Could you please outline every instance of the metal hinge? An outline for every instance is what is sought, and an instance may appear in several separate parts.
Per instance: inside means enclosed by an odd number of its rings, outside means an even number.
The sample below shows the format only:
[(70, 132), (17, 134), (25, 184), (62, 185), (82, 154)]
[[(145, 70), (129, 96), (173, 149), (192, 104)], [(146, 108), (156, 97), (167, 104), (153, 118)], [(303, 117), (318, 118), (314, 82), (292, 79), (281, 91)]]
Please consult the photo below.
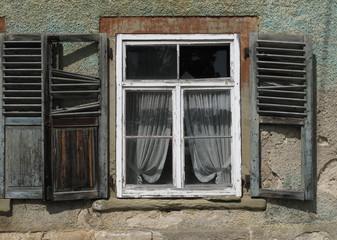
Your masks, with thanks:
[(109, 59), (113, 60), (113, 49), (111, 48), (109, 48), (108, 55)]
[(244, 59), (247, 60), (245, 59), (249, 58), (249, 49), (250, 48), (246, 47), (244, 49)]

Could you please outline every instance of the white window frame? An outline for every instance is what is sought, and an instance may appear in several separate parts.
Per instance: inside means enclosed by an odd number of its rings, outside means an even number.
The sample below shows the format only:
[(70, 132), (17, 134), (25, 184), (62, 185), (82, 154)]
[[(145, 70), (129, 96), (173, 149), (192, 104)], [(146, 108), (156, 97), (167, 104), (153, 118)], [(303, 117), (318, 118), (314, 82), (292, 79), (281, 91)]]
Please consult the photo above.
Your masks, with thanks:
[[(239, 34), (117, 34), (116, 39), (116, 179), (117, 197), (122, 198), (140, 198), (179, 197), (183, 198), (196, 197), (219, 196), (236, 196), (241, 197), (242, 193), (241, 184), (241, 139), (240, 94), (240, 38)], [(232, 170), (231, 177), (232, 186), (201, 185), (197, 184), (191, 187), (184, 187), (184, 166), (183, 155), (184, 151), (183, 126), (183, 121), (182, 100), (184, 90), (192, 90), (195, 89), (225, 89), (231, 90), (231, 100), (232, 122), (231, 132), (232, 136), (231, 157)], [(125, 92), (129, 90), (167, 90), (172, 91), (172, 114), (174, 122), (172, 132), (172, 144), (174, 149), (172, 162), (173, 176), (173, 187), (170, 188), (165, 185), (126, 185), (125, 166), (126, 166), (125, 153), (125, 126), (124, 122)], [(125, 61), (126, 45), (154, 45), (172, 44), (176, 45), (183, 44), (225, 44), (230, 46), (230, 77), (224, 78), (189, 80), (181, 79), (178, 84), (178, 80), (162, 80), (158, 81), (154, 80), (130, 80), (124, 81), (125, 77)]]

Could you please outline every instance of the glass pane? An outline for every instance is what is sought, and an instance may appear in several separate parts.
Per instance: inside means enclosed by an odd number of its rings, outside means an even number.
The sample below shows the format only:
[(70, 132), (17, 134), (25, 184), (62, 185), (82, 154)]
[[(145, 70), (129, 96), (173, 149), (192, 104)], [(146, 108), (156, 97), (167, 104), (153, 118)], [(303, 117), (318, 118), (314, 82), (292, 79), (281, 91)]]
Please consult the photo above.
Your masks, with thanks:
[(221, 91), (186, 91), (184, 94), (184, 119), (185, 127), (186, 131), (184, 132), (185, 136), (231, 136), (231, 118), (230, 95), (230, 90), (223, 90)]
[(171, 92), (130, 92), (132, 91), (126, 93), (126, 136), (171, 136), (172, 122), (172, 105)]
[(177, 53), (176, 46), (159, 46), (126, 46), (126, 79), (141, 79), (145, 80), (154, 79), (177, 79)]
[(184, 95), (184, 125), (185, 147), (185, 178), (186, 184), (204, 184), (208, 183), (223, 184), (227, 185), (231, 184), (231, 122), (230, 93), (229, 89), (222, 91), (186, 91)]
[(171, 139), (152, 139), (154, 138), (140, 139), (126, 139), (126, 184), (172, 184), (172, 148)]
[(180, 46), (180, 79), (209, 78), (230, 77), (230, 65), (229, 50), (229, 46)]
[(185, 184), (224, 184), (229, 185), (231, 182), (231, 138), (210, 138), (208, 139), (191, 139), (185, 140)]

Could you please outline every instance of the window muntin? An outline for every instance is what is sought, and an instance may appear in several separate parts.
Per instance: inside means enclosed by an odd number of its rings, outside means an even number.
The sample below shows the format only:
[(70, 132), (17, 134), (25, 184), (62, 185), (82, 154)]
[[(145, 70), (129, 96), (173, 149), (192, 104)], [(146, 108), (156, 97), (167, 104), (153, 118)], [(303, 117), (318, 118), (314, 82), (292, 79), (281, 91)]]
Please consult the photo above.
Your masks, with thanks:
[[(239, 39), (237, 34), (225, 35), (126, 35), (122, 34), (117, 36), (117, 61), (116, 65), (117, 83), (117, 197), (185, 197), (231, 195), (241, 196), (240, 175), (241, 154), (240, 139), (240, 109), (239, 100), (240, 96), (239, 71)], [(128, 96), (131, 92), (153, 94), (157, 92), (171, 92), (172, 119), (170, 119), (172, 126), (172, 134), (145, 136), (128, 135), (130, 126), (127, 110), (129, 109)], [(175, 78), (148, 78), (144, 75), (135, 79), (129, 78), (128, 67), (128, 49), (135, 50), (151, 56), (150, 52), (145, 52), (142, 48), (149, 50), (157, 50), (161, 48), (176, 49), (176, 61), (171, 58), (172, 62), (177, 70)], [(202, 116), (205, 111), (211, 111), (212, 106), (206, 107), (207, 104), (215, 104), (218, 100), (214, 119), (209, 119), (213, 125), (221, 118), (226, 119), (215, 127), (210, 124), (209, 129), (222, 128), (223, 133), (207, 130), (200, 134), (188, 134), (186, 128), (185, 109), (190, 108), (188, 98), (197, 96), (205, 102), (197, 109)], [(162, 145), (162, 147), (151, 149), (165, 149), (165, 153), (157, 153), (160, 160), (154, 168), (162, 174), (154, 171), (149, 179), (139, 167), (135, 167), (136, 150), (137, 141), (139, 146), (144, 143)], [(205, 62), (209, 59), (208, 69), (189, 78), (179, 72), (187, 69), (187, 65), (193, 58)], [(191, 152), (195, 153), (195, 149), (202, 146), (212, 155), (209, 165), (198, 165), (195, 157), (191, 161)], [(211, 174), (199, 174), (199, 179), (195, 175), (196, 166), (210, 168)], [(215, 144), (220, 146), (216, 152), (211, 150)], [(167, 60), (158, 58), (156, 52), (157, 62), (162, 63)], [(199, 124), (192, 119), (188, 120), (191, 124)], [(134, 154), (132, 167), (129, 159)], [(163, 68), (162, 64), (155, 64), (158, 68)], [(223, 65), (223, 70), (218, 66)], [(196, 64), (193, 68), (199, 68)], [(138, 145), (138, 151), (142, 151)], [(209, 167), (216, 162), (215, 166)]]

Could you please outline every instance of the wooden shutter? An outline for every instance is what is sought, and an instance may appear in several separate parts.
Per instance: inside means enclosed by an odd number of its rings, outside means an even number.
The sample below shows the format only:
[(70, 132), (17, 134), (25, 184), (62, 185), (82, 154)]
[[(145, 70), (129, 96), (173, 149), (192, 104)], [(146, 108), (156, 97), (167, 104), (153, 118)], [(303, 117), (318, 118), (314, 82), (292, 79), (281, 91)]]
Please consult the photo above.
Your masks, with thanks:
[(0, 150), (0, 163), (1, 167), (0, 178), (0, 197), (11, 198), (42, 198), (44, 173), (44, 168), (43, 164), (44, 160), (44, 134), (43, 117), (44, 113), (43, 96), (43, 78), (45, 71), (44, 67), (45, 57), (44, 55), (45, 43), (43, 35), (22, 35), (0, 34), (0, 51), (1, 55), (0, 64), (1, 68), (0, 75), (1, 82), (0, 97), (1, 124), (0, 139), (1, 143)]
[[(294, 35), (278, 35), (255, 33), (250, 33), (250, 66), (251, 72), (250, 76), (251, 84), (251, 195), (257, 197), (270, 197), (308, 200), (313, 198), (313, 140), (313, 121), (314, 117), (313, 94), (312, 59), (312, 45), (310, 36)], [(301, 142), (302, 146), (301, 159), (301, 191), (290, 191), (266, 189), (261, 188), (261, 152), (260, 126), (264, 125), (289, 125), (301, 127)]]
[[(78, 34), (74, 35), (66, 34), (62, 35), (54, 34), (43, 35), (39, 34), (32, 35), (26, 34), (0, 34), (0, 98), (0, 156), (0, 198), (40, 199), (45, 198), (52, 200), (79, 199), (84, 198), (108, 198), (108, 40), (106, 34)], [(93, 49), (96, 49), (98, 72), (97, 76), (93, 76), (66, 71), (63, 67), (83, 57), (87, 57), (93, 55)], [(66, 42), (89, 42), (93, 44), (85, 47), (72, 54), (63, 57), (62, 45)]]
[[(92, 35), (52, 35), (48, 36), (49, 53), (56, 62), (49, 65), (49, 110), (50, 139), (49, 152), (50, 165), (48, 176), (49, 178), (47, 182), (48, 190), (47, 198), (53, 200), (83, 199), (86, 198), (108, 198), (107, 156), (108, 146), (108, 105), (107, 101), (108, 87), (107, 83), (108, 71), (108, 62), (107, 53), (108, 48), (106, 35), (102, 34), (94, 34)], [(98, 55), (99, 63), (99, 67), (98, 76), (93, 76), (82, 73), (77, 73), (63, 69), (67, 60), (62, 51), (62, 44), (72, 43), (88, 42), (92, 44), (74, 52), (72, 62), (80, 60), (87, 49), (97, 48), (96, 52), (89, 51), (89, 54), (93, 53)]]

